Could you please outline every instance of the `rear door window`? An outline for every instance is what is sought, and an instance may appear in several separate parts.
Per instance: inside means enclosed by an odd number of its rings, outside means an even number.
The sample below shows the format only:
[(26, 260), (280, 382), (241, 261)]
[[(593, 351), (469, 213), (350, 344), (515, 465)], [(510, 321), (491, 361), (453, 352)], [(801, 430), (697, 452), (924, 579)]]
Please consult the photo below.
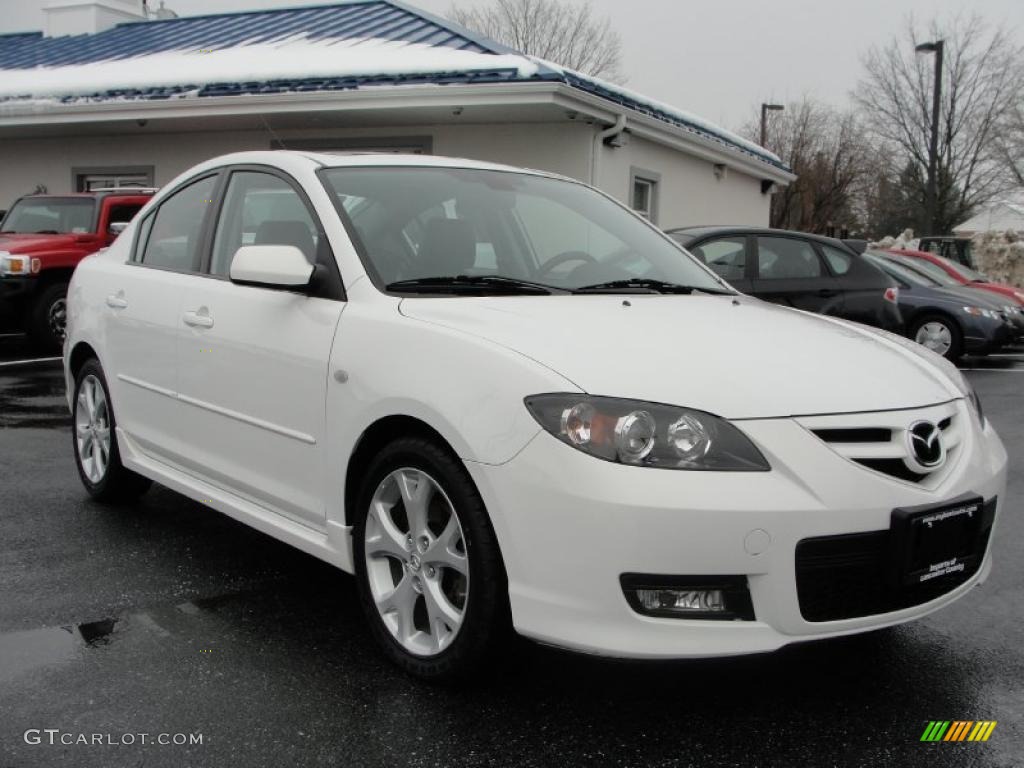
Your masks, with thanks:
[(823, 276), (822, 264), (813, 246), (808, 242), (792, 238), (760, 236), (756, 239), (758, 243), (758, 268), (757, 275), (760, 280), (813, 279)]
[(217, 176), (209, 176), (186, 186), (174, 193), (161, 204), (151, 219), (152, 223), (146, 238), (141, 260), (142, 265), (184, 272), (198, 271), (200, 259), (200, 242), (203, 224), (211, 203)]

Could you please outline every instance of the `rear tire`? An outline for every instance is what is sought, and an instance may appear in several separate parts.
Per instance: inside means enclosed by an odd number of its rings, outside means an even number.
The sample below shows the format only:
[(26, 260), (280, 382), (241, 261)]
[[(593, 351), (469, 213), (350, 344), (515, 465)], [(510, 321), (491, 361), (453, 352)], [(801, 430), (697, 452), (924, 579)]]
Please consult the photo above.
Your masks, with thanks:
[(36, 298), (30, 312), (28, 331), (31, 339), (36, 345), (48, 349), (56, 349), (62, 347), (66, 326), (66, 299), (68, 284), (61, 282), (46, 286)]
[(909, 334), (910, 338), (953, 362), (957, 361), (963, 354), (963, 334), (958, 324), (947, 316), (935, 314), (922, 317), (914, 321)]
[(482, 500), (462, 462), (445, 447), (425, 437), (406, 437), (387, 444), (373, 460), (358, 495), (354, 533), (354, 559), (360, 601), (374, 637), (388, 658), (408, 673), (436, 682), (449, 682), (467, 678), (510, 632), (507, 581), (497, 541)]
[(116, 422), (106, 381), (98, 360), (91, 358), (85, 362), (76, 375), (73, 405), (72, 439), (76, 464), (82, 482), (91, 497), (102, 502), (124, 502), (133, 500), (146, 491), (152, 484), (150, 480), (125, 468), (121, 462), (116, 436)]

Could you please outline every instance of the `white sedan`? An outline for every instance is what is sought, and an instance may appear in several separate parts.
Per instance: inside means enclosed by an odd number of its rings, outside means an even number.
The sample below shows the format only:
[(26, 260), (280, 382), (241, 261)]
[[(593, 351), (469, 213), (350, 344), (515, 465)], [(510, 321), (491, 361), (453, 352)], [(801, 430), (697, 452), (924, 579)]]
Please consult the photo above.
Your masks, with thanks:
[(416, 156), (339, 156), (255, 151), (220, 157), (188, 171), (162, 189), (107, 251), (84, 260), (71, 281), (65, 362), (78, 470), (88, 493), (101, 500), (131, 500), (155, 481), (355, 574), (372, 631), (389, 657), (411, 672), (433, 679), (465, 675), (494, 649), (508, 627), (545, 643), (613, 656), (664, 658), (748, 653), (900, 623), (947, 605), (983, 581), (991, 569), (990, 539), (1005, 497), (1007, 457), (975, 394), (956, 368), (915, 344), (858, 325), (775, 306), (738, 294), (645, 220), (585, 184), (551, 175), (470, 161)]

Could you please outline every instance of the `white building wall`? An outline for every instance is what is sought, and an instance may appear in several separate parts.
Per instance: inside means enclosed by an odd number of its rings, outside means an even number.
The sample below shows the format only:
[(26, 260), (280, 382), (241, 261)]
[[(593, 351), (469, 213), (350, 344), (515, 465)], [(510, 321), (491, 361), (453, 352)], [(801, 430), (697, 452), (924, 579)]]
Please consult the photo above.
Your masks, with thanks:
[[(162, 186), (192, 165), (220, 154), (238, 151), (270, 148), (272, 137), (265, 131), (240, 131), (161, 133), (145, 128), (132, 133), (108, 136), (61, 137), (33, 139), (0, 139), (0, 209), (6, 209), (19, 196), (32, 192), (40, 185), (54, 195), (73, 191), (72, 168), (125, 167), (153, 166), (155, 185)], [(538, 168), (585, 180), (589, 174), (589, 130), (586, 126), (535, 124), (382, 127), (370, 129), (322, 131), (279, 131), (275, 134), (287, 145), (290, 140), (398, 138), (431, 136), (433, 153)]]
[[(711, 163), (633, 136), (627, 146), (615, 149), (601, 146), (594, 158), (596, 127), (580, 123), (510, 123), (506, 124), (431, 125), (336, 130), (277, 131), (276, 135), (287, 145), (290, 140), (431, 137), (433, 154), (471, 158), (547, 170), (591, 183), (593, 169), (598, 186), (626, 204), (630, 203), (630, 182), (632, 168), (653, 173), (659, 176), (656, 222), (664, 227), (714, 223), (768, 225), (769, 196), (760, 192), (760, 180), (729, 169), (724, 179), (717, 179)], [(54, 195), (73, 191), (72, 168), (154, 167), (154, 183), (160, 187), (191, 166), (217, 155), (237, 151), (270, 148), (273, 137), (266, 131), (226, 131), (162, 133), (151, 127), (134, 129), (119, 135), (0, 140), (0, 210), (9, 207), (19, 196), (33, 192), (40, 185)]]
[(770, 195), (761, 193), (761, 180), (729, 168), (721, 178), (716, 175), (713, 163), (631, 135), (627, 145), (618, 148), (602, 147), (598, 150), (596, 179), (598, 186), (624, 202), (629, 202), (631, 170), (636, 169), (642, 176), (644, 171), (659, 177), (655, 216), (655, 222), (664, 228), (704, 224), (718, 224), (768, 226)]

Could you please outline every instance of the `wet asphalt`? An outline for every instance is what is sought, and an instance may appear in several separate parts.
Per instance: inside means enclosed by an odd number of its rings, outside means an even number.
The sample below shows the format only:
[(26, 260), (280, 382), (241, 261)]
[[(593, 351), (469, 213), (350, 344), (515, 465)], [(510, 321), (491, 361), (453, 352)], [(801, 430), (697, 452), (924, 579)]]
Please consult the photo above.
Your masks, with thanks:
[[(774, 654), (708, 661), (635, 663), (580, 656), (521, 641), (471, 685), (454, 690), (429, 686), (398, 673), (378, 655), (357, 608), (353, 578), (174, 493), (156, 486), (133, 507), (107, 507), (88, 501), (76, 475), (59, 361), (13, 362), (38, 356), (14, 336), (0, 339), (0, 768), (19, 766), (905, 766), (1024, 766), (1024, 449), (1024, 350), (964, 363), (1011, 455), (1010, 486), (994, 546), (996, 565), (989, 582), (953, 606), (907, 626), (844, 639), (788, 647)], [(929, 720), (998, 720), (988, 743), (929, 744), (918, 741)], [(155, 744), (160, 734), (201, 734), (202, 744)], [(97, 733), (116, 744), (79, 743)], [(39, 744), (25, 743), (28, 729), (39, 729)]]

